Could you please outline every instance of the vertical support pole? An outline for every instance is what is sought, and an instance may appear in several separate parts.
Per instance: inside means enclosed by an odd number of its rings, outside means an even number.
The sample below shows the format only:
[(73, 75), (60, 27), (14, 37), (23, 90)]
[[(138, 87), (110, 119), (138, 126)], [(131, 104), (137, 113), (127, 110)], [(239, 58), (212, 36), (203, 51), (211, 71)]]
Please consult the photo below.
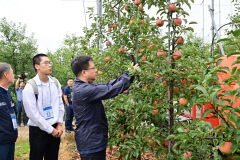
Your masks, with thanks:
[[(102, 0), (97, 0), (97, 14), (100, 18), (102, 15)], [(100, 38), (98, 44), (98, 49), (100, 50), (100, 54), (101, 54), (102, 48), (102, 38)], [(101, 30), (101, 24), (102, 23), (98, 22), (98, 29)]]
[[(212, 42), (214, 42), (214, 24), (213, 26), (214, 21), (213, 23), (214, 17), (214, 0), (212, 0), (212, 8), (210, 12), (212, 12), (212, 29), (211, 27), (212, 31)], [(212, 46), (211, 54), (213, 57), (214, 53), (214, 43), (212, 43), (212, 44), (211, 48)], [(209, 7), (209, 9), (210, 9), (210, 8)]]
[[(213, 11), (210, 7), (211, 6), (207, 6), (209, 7), (209, 11), (212, 19), (213, 31), (214, 33), (214, 29), (215, 30), (217, 37), (218, 40), (220, 40), (220, 37), (215, 23)], [(219, 44), (219, 47), (222, 55), (225, 55), (222, 45), (222, 43), (221, 42), (217, 43)], [(212, 51), (213, 53), (213, 50)]]

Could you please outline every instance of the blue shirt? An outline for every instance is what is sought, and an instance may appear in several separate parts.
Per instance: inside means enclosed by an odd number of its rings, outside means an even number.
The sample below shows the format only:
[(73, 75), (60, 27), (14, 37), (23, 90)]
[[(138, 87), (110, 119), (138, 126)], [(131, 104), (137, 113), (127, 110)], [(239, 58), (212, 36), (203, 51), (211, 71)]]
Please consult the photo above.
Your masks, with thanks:
[(23, 90), (20, 86), (17, 90), (16, 88), (17, 100), (18, 101), (22, 101), (22, 92)]
[(123, 92), (125, 90), (129, 88), (132, 81), (133, 81), (134, 77), (129, 77), (128, 72), (124, 73), (124, 74), (108, 83), (86, 83), (76, 78), (73, 88), (73, 107), (74, 115), (76, 119), (76, 123), (75, 138), (77, 144), (77, 148), (80, 153), (87, 153), (99, 150), (107, 146), (108, 138), (108, 128), (107, 119), (102, 101), (106, 99), (112, 98)]
[(14, 110), (12, 106), (11, 108), (11, 102), (10, 104), (11, 98), (10, 94), (9, 96), (9, 91), (5, 90), (4, 88), (0, 87), (0, 144), (4, 144), (15, 143), (17, 138), (18, 133), (16, 129), (15, 131), (13, 128), (12, 120), (10, 114), (10, 113), (14, 113)]
[(63, 90), (64, 95), (67, 95), (67, 97), (69, 104), (72, 104), (72, 90), (69, 86), (65, 86)]

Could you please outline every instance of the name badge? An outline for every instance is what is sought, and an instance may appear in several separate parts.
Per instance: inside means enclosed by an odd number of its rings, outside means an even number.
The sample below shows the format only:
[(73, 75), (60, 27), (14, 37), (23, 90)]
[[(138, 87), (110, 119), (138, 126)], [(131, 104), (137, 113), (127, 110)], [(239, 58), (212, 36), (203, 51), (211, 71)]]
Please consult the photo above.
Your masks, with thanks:
[(53, 106), (45, 106), (44, 108), (43, 106), (43, 111), (45, 120), (51, 119), (54, 118), (52, 107)]
[(13, 128), (15, 130), (19, 129), (18, 128), (18, 127), (16, 119), (15, 113), (11, 113), (10, 115), (12, 120)]
[(4, 102), (0, 102), (0, 106), (5, 106), (7, 104)]

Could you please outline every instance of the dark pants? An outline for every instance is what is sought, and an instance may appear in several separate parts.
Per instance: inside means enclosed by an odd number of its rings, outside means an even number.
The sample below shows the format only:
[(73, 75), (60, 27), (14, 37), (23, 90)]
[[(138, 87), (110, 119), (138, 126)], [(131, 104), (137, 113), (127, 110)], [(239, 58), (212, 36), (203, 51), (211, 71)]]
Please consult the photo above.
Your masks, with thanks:
[[(60, 138), (56, 138), (44, 131), (37, 127), (29, 126), (29, 133), (30, 151), (30, 160), (43, 160), (43, 156), (45, 160), (58, 160), (58, 155), (60, 142)], [(56, 124), (52, 127), (56, 127), (57, 124)]]
[(65, 125), (66, 130), (72, 130), (73, 129), (72, 124), (74, 114), (73, 113), (73, 109), (72, 105), (67, 106), (66, 104), (65, 106), (66, 110), (66, 114)]
[(88, 154), (81, 154), (80, 157), (81, 155), (81, 160), (105, 160), (106, 158), (106, 149), (104, 150), (99, 152)]
[(17, 122), (19, 127), (21, 124), (21, 114), (23, 111), (23, 123), (25, 127), (27, 124), (28, 119), (25, 112), (22, 101), (17, 101)]
[(10, 143), (12, 144), (0, 144), (0, 160), (14, 160), (15, 145), (15, 143)]

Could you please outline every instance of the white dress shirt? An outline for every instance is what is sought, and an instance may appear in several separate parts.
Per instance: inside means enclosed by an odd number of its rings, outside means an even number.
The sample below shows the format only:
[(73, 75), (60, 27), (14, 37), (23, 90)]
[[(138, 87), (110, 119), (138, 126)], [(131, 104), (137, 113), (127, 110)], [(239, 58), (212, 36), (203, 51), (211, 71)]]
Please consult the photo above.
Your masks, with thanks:
[[(55, 85), (53, 80), (49, 77), (48, 76), (49, 80), (48, 83), (43, 83), (39, 78), (38, 74), (32, 79), (34, 79), (37, 85), (39, 94), (38, 95), (38, 99), (36, 103), (36, 99), (32, 86), (28, 83), (27, 83), (23, 91), (23, 103), (25, 111), (29, 119), (28, 124), (28, 125), (32, 126), (36, 126), (40, 128), (41, 130), (45, 131), (50, 134), (52, 133), (53, 129), (52, 125), (59, 122), (62, 123), (63, 121), (64, 111), (64, 107), (63, 103), (62, 98), (61, 86), (59, 82), (58, 83), (59, 88)], [(46, 120), (45, 121), (43, 110), (44, 105), (48, 105), (52, 106), (53, 114), (53, 118)]]

